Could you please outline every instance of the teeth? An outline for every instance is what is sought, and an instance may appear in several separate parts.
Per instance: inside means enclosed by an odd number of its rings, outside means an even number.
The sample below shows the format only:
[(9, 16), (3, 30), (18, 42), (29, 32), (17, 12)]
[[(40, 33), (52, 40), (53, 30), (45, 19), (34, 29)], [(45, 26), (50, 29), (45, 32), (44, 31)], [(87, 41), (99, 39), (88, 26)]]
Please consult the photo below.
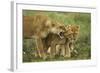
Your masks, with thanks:
[(62, 39), (65, 37), (61, 36), (59, 37)]
[(61, 36), (60, 33), (58, 34), (61, 39), (65, 38), (63, 37), (65, 36)]

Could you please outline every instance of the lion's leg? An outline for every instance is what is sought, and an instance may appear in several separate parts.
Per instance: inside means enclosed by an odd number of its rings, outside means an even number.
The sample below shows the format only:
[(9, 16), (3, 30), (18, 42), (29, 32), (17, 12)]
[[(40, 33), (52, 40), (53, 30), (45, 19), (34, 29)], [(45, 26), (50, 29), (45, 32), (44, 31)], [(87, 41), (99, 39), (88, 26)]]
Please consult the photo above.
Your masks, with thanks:
[(74, 50), (74, 45), (71, 41), (71, 43), (69, 43), (69, 47), (72, 53)]
[(43, 43), (41, 39), (37, 38), (36, 41), (37, 49), (39, 56), (40, 57), (44, 59), (46, 59), (45, 51), (44, 50)]
[(51, 46), (50, 57), (50, 58), (54, 58), (56, 54), (56, 45), (52, 44)]
[(60, 46), (62, 45), (56, 45), (56, 55), (60, 55), (61, 46), (60, 48)]
[(36, 49), (34, 52), (34, 56), (35, 58), (39, 57), (39, 55)]
[(69, 43), (66, 43), (65, 48), (65, 56), (63, 57), (71, 57), (71, 51), (69, 45)]
[(62, 45), (61, 48), (61, 55), (64, 56), (65, 56), (66, 52), (65, 54), (65, 45)]
[(77, 56), (78, 52), (75, 48), (73, 43), (72, 42), (69, 46), (71, 50), (71, 53), (75, 53)]

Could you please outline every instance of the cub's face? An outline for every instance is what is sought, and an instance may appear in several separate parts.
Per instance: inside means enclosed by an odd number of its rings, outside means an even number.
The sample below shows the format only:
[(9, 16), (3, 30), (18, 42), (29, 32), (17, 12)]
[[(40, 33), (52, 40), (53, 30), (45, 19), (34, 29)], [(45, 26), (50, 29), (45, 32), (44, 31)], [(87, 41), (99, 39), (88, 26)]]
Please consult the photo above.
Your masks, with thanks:
[(64, 28), (66, 28), (66, 32), (64, 34), (67, 39), (68, 37), (68, 40), (72, 42), (76, 41), (79, 33), (79, 26), (77, 25), (69, 25)]

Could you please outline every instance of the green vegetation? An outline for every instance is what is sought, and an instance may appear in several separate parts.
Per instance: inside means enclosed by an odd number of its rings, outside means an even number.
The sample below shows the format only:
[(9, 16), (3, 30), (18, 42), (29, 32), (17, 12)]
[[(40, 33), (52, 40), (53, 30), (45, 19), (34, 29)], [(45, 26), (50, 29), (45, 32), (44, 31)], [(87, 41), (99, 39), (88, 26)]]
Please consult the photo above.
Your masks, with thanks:
[[(80, 27), (80, 32), (79, 37), (75, 44), (75, 48), (78, 52), (78, 55), (72, 55), (72, 57), (70, 58), (57, 57), (54, 59), (47, 59), (47, 61), (51, 61), (66, 60), (81, 60), (90, 59), (91, 57), (91, 14), (89, 13), (84, 13), (68, 12), (42, 12), (44, 13), (50, 17), (50, 18), (54, 20), (62, 23), (66, 25), (71, 24), (79, 25)], [(35, 58), (33, 53), (36, 51), (34, 51), (36, 48), (35, 43), (33, 38), (33, 40), (31, 39), (23, 39), (23, 62), (38, 62), (43, 61), (43, 59), (37, 58)], [(40, 11), (24, 10), (23, 11), (23, 15), (27, 16), (31, 16), (37, 13), (37, 12), (41, 12)]]

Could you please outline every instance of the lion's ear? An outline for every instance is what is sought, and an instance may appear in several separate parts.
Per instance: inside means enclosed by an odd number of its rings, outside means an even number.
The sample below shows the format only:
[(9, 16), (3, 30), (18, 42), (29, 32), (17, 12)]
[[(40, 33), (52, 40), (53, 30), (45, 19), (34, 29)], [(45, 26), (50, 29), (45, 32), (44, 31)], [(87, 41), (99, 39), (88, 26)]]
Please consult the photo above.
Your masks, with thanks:
[(51, 21), (50, 20), (46, 20), (45, 25), (45, 26), (49, 27), (47, 26), (51, 26)]

